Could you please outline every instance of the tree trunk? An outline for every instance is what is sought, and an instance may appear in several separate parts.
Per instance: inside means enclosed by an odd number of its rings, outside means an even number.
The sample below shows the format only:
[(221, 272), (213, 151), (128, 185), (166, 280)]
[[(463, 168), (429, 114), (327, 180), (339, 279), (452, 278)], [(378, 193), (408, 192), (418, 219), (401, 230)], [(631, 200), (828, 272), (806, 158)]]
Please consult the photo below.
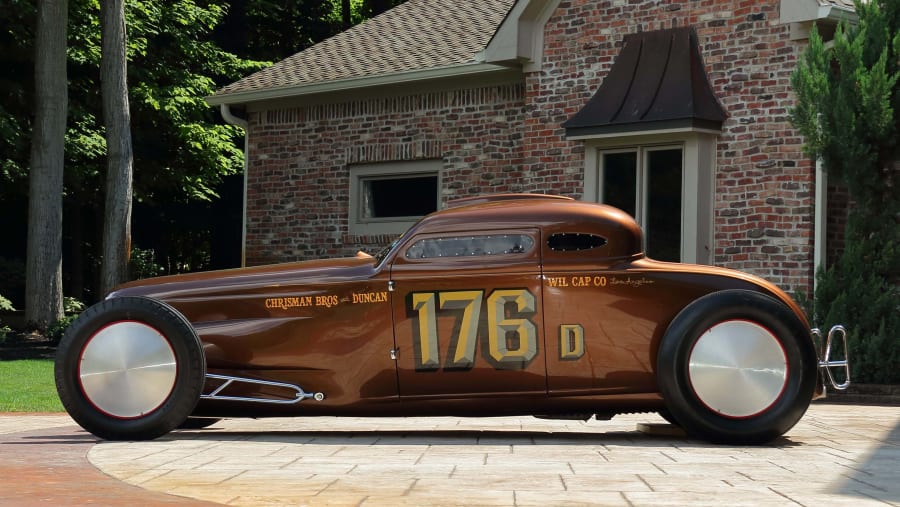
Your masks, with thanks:
[(342, 27), (342, 30), (347, 30), (352, 26), (351, 13), (351, 4), (350, 0), (341, 0)]
[(101, 87), (108, 154), (106, 186), (105, 215), (103, 234), (103, 256), (101, 272), (101, 297), (118, 285), (127, 280), (127, 271), (131, 248), (131, 224), (133, 163), (128, 92), (126, 80), (126, 38), (123, 0), (101, 0)]
[(35, 44), (35, 117), (32, 135), (31, 164), (29, 179), (29, 205), (26, 272), (26, 320), (42, 331), (62, 316), (62, 204), (65, 130), (68, 103), (67, 92), (66, 47), (68, 12), (67, 0), (41, 0), (38, 4), (38, 17)]

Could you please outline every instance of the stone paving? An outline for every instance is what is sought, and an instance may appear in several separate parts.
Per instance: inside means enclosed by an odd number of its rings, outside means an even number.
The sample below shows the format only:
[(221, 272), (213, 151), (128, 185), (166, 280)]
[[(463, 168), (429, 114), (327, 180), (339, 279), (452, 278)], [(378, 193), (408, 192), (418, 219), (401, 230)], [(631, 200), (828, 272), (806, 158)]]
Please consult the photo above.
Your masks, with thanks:
[(231, 505), (654, 505), (900, 505), (900, 408), (814, 404), (801, 422), (784, 437), (767, 446), (747, 447), (719, 446), (679, 437), (637, 431), (638, 423), (662, 423), (653, 413), (618, 416), (611, 421), (548, 421), (525, 417), (486, 419), (432, 418), (383, 419), (311, 418), (224, 421), (207, 430), (178, 432), (154, 442), (102, 443), (93, 447), (87, 456), (91, 463), (108, 475), (149, 490)]
[(107, 475), (146, 490), (230, 505), (516, 505), (612, 505), (635, 506), (682, 505), (822, 505), (833, 506), (900, 505), (900, 407), (839, 405), (815, 403), (801, 422), (784, 437), (764, 447), (719, 446), (657, 432), (637, 432), (637, 424), (663, 422), (654, 414), (619, 415), (611, 421), (548, 421), (525, 417), (486, 419), (434, 418), (308, 418), (223, 421), (209, 429), (178, 432), (152, 442), (104, 442), (91, 447), (88, 461)]

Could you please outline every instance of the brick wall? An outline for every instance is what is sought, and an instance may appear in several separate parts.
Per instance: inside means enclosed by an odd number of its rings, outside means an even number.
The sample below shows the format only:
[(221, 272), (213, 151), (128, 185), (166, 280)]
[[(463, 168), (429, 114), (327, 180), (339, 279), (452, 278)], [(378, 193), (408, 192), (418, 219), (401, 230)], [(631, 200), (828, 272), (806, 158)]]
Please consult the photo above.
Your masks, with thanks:
[(625, 34), (682, 26), (695, 26), (709, 79), (715, 93), (729, 115), (719, 139), (716, 181), (714, 263), (760, 275), (791, 291), (810, 291), (813, 245), (814, 165), (801, 153), (802, 139), (789, 123), (788, 112), (794, 99), (790, 90), (790, 74), (803, 47), (789, 40), (789, 26), (779, 24), (779, 1), (615, 1), (564, 0), (545, 27), (545, 51), (542, 71), (526, 76), (527, 104), (523, 159), (535, 176), (525, 185), (528, 190), (547, 190), (579, 197), (582, 190), (583, 144), (565, 141), (560, 124), (576, 112), (593, 95), (618, 54)]
[(803, 46), (789, 40), (789, 27), (779, 23), (779, 0), (743, 1), (683, 0), (677, 1), (563, 0), (545, 27), (543, 69), (525, 75), (524, 84), (338, 103), (253, 113), (250, 118), (250, 163), (248, 198), (248, 264), (349, 254), (361, 247), (373, 249), (389, 239), (347, 235), (348, 164), (436, 157), (444, 161), (444, 199), (466, 194), (530, 191), (583, 197), (584, 143), (566, 140), (561, 124), (579, 110), (595, 92), (619, 51), (625, 34), (681, 26), (696, 27), (710, 83), (729, 115), (719, 139), (716, 177), (714, 263), (757, 274), (790, 291), (809, 291), (812, 282), (814, 166), (801, 152), (801, 137), (791, 126), (787, 114), (793, 100), (788, 79)]
[(521, 144), (523, 116), (523, 88), (520, 83), (444, 92), (423, 93), (396, 97), (365, 99), (255, 112), (249, 116), (247, 265), (315, 258), (351, 255), (361, 248), (372, 252), (391, 242), (394, 237), (374, 236), (350, 236), (348, 232), (349, 166), (354, 164), (426, 159), (443, 159), (443, 200), (471, 194), (520, 191)]
[(826, 266), (832, 266), (839, 259), (845, 248), (845, 237), (849, 212), (854, 204), (846, 187), (839, 184), (837, 185), (828, 185), (826, 229)]

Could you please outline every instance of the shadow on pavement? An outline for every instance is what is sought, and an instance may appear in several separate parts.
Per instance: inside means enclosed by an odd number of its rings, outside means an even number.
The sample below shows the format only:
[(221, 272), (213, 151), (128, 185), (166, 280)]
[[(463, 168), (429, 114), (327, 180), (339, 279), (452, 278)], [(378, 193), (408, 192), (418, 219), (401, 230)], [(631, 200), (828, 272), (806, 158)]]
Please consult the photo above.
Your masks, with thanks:
[[(662, 445), (687, 448), (736, 448), (760, 446), (722, 445), (681, 437), (648, 434), (637, 431), (579, 432), (553, 432), (518, 430), (381, 430), (365, 431), (293, 431), (285, 430), (253, 432), (239, 431), (219, 431), (212, 428), (201, 430), (180, 430), (163, 437), (164, 440), (175, 440), (186, 437), (195, 440), (222, 441), (249, 440), (257, 442), (292, 443), (308, 443), (320, 445), (458, 445), (462, 444), (493, 445), (581, 445), (657, 446)], [(775, 448), (790, 448), (806, 445), (784, 437), (780, 437), (763, 446)]]
[(834, 492), (840, 494), (873, 498), (887, 502), (900, 502), (900, 445), (900, 422), (881, 441), (881, 445), (858, 464), (848, 466), (847, 474), (844, 474), (845, 480), (840, 483)]

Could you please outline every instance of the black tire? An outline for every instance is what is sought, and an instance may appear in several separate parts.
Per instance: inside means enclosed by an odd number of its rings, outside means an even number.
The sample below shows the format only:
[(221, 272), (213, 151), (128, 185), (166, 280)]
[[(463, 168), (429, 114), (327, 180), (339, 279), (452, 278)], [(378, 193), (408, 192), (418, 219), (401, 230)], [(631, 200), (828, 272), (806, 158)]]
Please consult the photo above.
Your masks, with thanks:
[(189, 417), (177, 427), (180, 429), (188, 429), (190, 430), (203, 429), (213, 425), (221, 421), (221, 418), (201, 417)]
[[(744, 290), (726, 290), (707, 295), (693, 302), (681, 311), (670, 324), (661, 341), (657, 356), (657, 378), (660, 390), (670, 414), (689, 435), (719, 443), (759, 444), (767, 442), (782, 435), (796, 424), (808, 408), (816, 384), (817, 358), (808, 330), (794, 312), (784, 304), (765, 294)], [(700, 357), (708, 343), (715, 343), (714, 350), (737, 354), (737, 348), (729, 349), (751, 341), (737, 333), (738, 328), (752, 329), (767, 352), (740, 355), (739, 361), (770, 360), (774, 354), (780, 360), (742, 370), (740, 365), (733, 368), (741, 374), (763, 375), (769, 384), (756, 399), (755, 384), (716, 383), (702, 376), (706, 371), (722, 371), (707, 367), (702, 357), (691, 363), (696, 348)], [(740, 408), (714, 408), (710, 401), (734, 403)], [(696, 346), (708, 330), (703, 346)]]
[(674, 417), (670, 411), (666, 408), (657, 411), (659, 415), (670, 424), (676, 426), (680, 427), (681, 425)]
[[(109, 440), (147, 440), (162, 436), (182, 424), (196, 407), (205, 382), (206, 364), (200, 341), (189, 322), (175, 309), (160, 301), (141, 297), (120, 297), (106, 300), (86, 310), (68, 329), (58, 347), (55, 365), (55, 379), (59, 397), (71, 417), (86, 430), (101, 438)], [(125, 365), (107, 368), (105, 363), (120, 357)], [(134, 363), (153, 358), (153, 364), (136, 368)], [(160, 353), (167, 361), (156, 361)]]

